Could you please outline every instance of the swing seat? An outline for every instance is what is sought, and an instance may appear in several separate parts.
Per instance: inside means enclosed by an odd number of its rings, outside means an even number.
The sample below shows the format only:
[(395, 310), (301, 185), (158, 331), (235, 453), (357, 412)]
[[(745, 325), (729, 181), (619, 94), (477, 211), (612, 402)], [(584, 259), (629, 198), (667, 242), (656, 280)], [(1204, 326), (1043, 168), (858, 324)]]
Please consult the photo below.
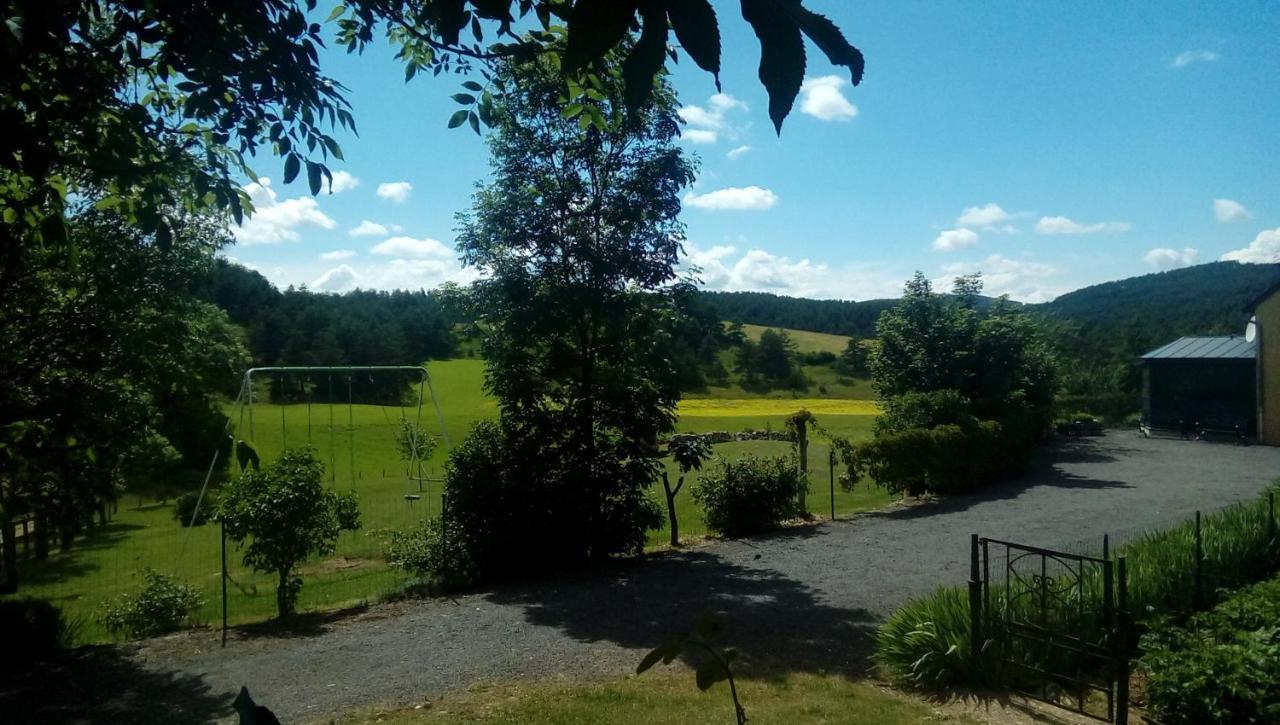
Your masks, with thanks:
[(421, 496), (417, 494), (405, 494), (404, 497), (405, 500), (411, 502), (420, 500)]

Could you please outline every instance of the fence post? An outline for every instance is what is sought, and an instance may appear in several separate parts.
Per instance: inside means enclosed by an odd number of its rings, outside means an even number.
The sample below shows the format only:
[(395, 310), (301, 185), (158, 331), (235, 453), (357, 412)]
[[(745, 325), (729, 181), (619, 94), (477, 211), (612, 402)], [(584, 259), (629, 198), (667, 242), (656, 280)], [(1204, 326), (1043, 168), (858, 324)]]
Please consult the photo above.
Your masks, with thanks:
[(1102, 557), (1104, 559), (1109, 559), (1110, 550), (1109, 543), (1109, 534), (1104, 534), (1103, 538)]
[(969, 586), (969, 594), (971, 635), (970, 652), (971, 666), (977, 670), (981, 667), (982, 633), (981, 619), (982, 615), (982, 584), (980, 572), (979, 536), (971, 533), (970, 552), (971, 566)]
[(227, 623), (228, 619), (227, 610), (227, 604), (228, 600), (227, 591), (227, 555), (225, 522), (220, 520), (221, 538), (221, 587), (222, 621), (221, 647), (225, 649), (227, 638)]
[(830, 496), (831, 520), (834, 521), (836, 517), (835, 508), (835, 477), (836, 455), (833, 447), (829, 452), (829, 464)]
[[(1275, 545), (1276, 533), (1275, 505), (1274, 496), (1274, 492), (1268, 492), (1268, 527), (1269, 539), (1273, 546)], [(25, 530), (25, 522), (24, 524), (24, 532)]]
[(1130, 672), (1129, 662), (1130, 650), (1130, 621), (1127, 596), (1127, 582), (1126, 559), (1123, 555), (1117, 559), (1117, 586), (1116, 632), (1117, 670), (1116, 676), (1117, 698), (1115, 722), (1123, 724), (1128, 722)]
[(1194, 607), (1199, 610), (1203, 605), (1203, 544), (1202, 535), (1201, 512), (1197, 510), (1195, 516), (1195, 527), (1194, 536), (1195, 540), (1194, 599)]

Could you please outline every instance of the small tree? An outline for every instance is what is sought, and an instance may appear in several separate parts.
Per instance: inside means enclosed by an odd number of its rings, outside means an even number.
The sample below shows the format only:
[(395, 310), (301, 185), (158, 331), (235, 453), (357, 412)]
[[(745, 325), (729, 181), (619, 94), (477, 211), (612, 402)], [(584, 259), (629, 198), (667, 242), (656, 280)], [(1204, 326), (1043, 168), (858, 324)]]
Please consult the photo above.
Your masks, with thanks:
[(217, 514), (226, 528), (227, 537), (240, 544), (251, 538), (245, 550), (244, 563), (257, 571), (277, 574), (277, 614), (283, 620), (293, 612), (303, 582), (296, 572), (299, 565), (312, 556), (333, 553), (339, 531), (359, 529), (358, 503), (354, 493), (343, 494), (328, 490), (322, 484), (324, 468), (312, 448), (285, 450), (279, 459), (258, 469), (248, 470), (226, 486)]
[(420, 489), (425, 476), (423, 469), (424, 462), (433, 454), (438, 444), (436, 439), (426, 434), (422, 427), (413, 421), (401, 420), (400, 425), (396, 432), (396, 444), (401, 460), (405, 462), (407, 477), (418, 482)]
[(792, 442), (799, 466), (799, 473), (805, 484), (799, 489), (797, 504), (800, 515), (807, 517), (808, 461), (808, 454), (809, 442), (808, 437), (809, 427), (817, 427), (817, 419), (808, 409), (802, 409), (789, 416), (786, 420), (786, 428)]
[(674, 489), (670, 486), (668, 472), (664, 469), (661, 476), (665, 492), (670, 523), (670, 542), (673, 547), (679, 547), (679, 530), (675, 502), (675, 498), (683, 487), (687, 474), (694, 470), (700, 470), (702, 465), (712, 454), (711, 447), (704, 437), (696, 434), (673, 435), (668, 445), (668, 453), (679, 467), (681, 474)]

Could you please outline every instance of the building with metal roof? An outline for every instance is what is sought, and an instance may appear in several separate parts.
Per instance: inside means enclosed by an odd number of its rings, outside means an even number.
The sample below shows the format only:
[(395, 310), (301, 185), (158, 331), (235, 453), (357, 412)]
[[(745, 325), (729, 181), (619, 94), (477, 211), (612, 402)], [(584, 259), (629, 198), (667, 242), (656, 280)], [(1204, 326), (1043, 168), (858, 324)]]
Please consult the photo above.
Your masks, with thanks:
[(1151, 428), (1174, 429), (1184, 434), (1217, 431), (1251, 438), (1256, 436), (1259, 422), (1257, 379), (1258, 346), (1256, 340), (1238, 336), (1182, 337), (1141, 356), (1143, 371), (1143, 424)]

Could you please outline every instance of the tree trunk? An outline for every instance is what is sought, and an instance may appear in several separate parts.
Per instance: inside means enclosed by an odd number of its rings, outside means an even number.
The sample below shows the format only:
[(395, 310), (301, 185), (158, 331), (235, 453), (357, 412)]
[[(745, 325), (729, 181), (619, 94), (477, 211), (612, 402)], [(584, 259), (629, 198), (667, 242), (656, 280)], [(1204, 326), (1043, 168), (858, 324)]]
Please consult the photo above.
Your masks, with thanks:
[(679, 480), (679, 482), (674, 490), (670, 486), (667, 472), (663, 471), (662, 476), (662, 480), (665, 492), (670, 523), (670, 545), (677, 548), (680, 544), (678, 522), (675, 503), (675, 498), (683, 484), (684, 479), (683, 475)]
[(3, 530), (1, 568), (4, 577), (0, 577), (0, 593), (12, 593), (17, 591), (18, 583), (17, 558), (17, 544), (14, 523), (8, 512), (8, 508), (0, 504), (0, 526)]
[(292, 614), (293, 608), (293, 603), (290, 599), (289, 590), (289, 581), (291, 572), (288, 570), (280, 570), (278, 573), (279, 577), (276, 595), (277, 602), (278, 616), (279, 620), (285, 620)]
[(45, 513), (37, 512), (34, 517), (33, 524), (34, 529), (33, 533), (35, 545), (35, 558), (38, 560), (47, 560), (50, 553), (50, 517)]

